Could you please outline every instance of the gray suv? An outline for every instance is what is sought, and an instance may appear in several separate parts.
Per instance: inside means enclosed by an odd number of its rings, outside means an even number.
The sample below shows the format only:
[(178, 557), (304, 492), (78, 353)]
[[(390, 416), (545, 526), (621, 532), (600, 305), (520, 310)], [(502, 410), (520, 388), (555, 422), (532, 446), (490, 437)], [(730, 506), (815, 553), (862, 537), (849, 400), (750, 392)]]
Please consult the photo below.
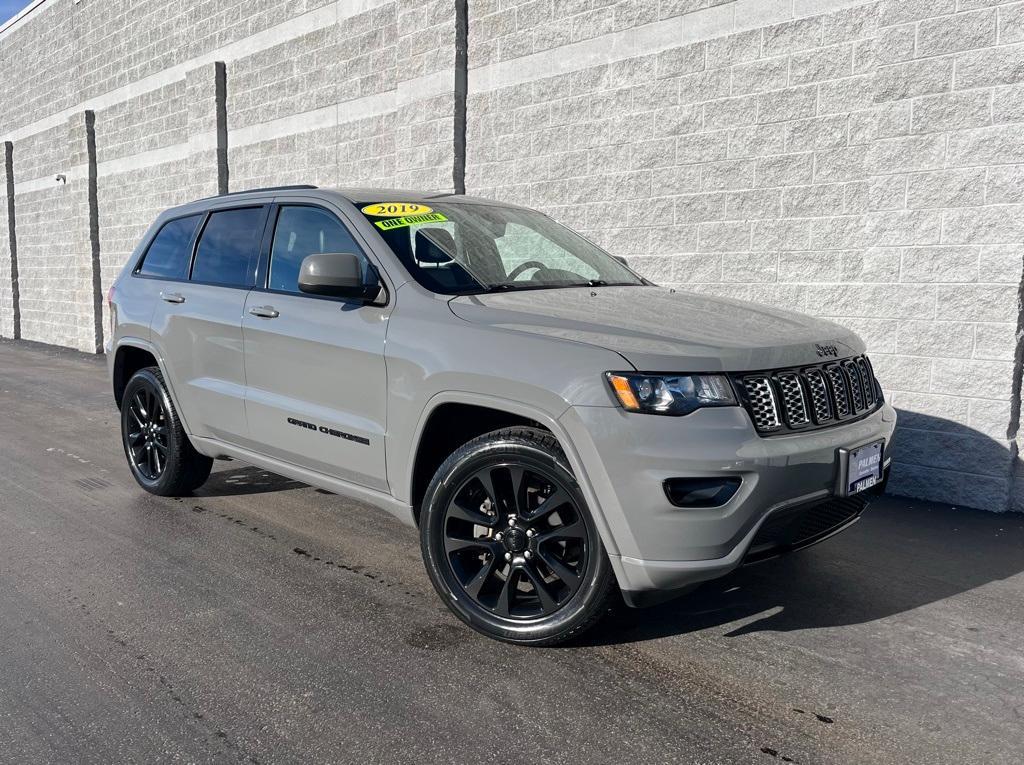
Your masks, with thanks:
[(153, 223), (110, 291), (109, 367), (130, 471), (145, 490), (163, 496), (184, 495), (205, 483), (215, 458), (233, 458), (382, 508), (419, 531), (426, 570), (443, 601), (465, 623), (494, 638), (522, 644), (554, 644), (581, 634), (621, 599), (633, 607), (658, 601), (748, 563), (813, 544), (851, 525), (887, 478), (895, 412), (885, 401), (860, 338), (836, 324), (737, 300), (684, 293), (654, 285), (589, 241), (534, 210), (465, 196), (303, 186), (256, 190), (206, 199), (166, 211)]

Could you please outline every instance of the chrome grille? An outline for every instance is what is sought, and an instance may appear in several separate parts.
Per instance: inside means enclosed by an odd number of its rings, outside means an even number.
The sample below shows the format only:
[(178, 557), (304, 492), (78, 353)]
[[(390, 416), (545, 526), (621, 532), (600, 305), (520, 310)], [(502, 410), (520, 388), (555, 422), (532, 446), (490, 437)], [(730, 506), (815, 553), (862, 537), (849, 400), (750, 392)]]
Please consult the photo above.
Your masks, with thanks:
[(824, 369), (835, 404), (835, 410), (838, 417), (842, 418), (847, 417), (851, 414), (848, 391), (844, 375), (838, 365), (828, 365)]
[(746, 395), (746, 399), (749, 404), (749, 411), (754, 421), (756, 429), (761, 432), (770, 432), (779, 429), (781, 424), (779, 418), (775, 395), (768, 378), (762, 377), (745, 377), (742, 382)]
[(860, 373), (863, 386), (866, 407), (871, 408), (875, 402), (875, 387), (869, 364), (866, 357), (861, 357), (856, 360), (857, 368)]
[(842, 366), (847, 375), (850, 386), (850, 399), (854, 413), (860, 413), (866, 408), (862, 384), (859, 370), (856, 363), (852, 360), (844, 361)]
[(804, 376), (811, 398), (815, 422), (823, 424), (833, 420), (832, 408), (826, 383), (821, 369), (813, 368), (805, 371)]
[(782, 407), (787, 423), (791, 427), (799, 427), (809, 423), (809, 418), (804, 390), (799, 377), (795, 372), (784, 372), (778, 374), (776, 378), (781, 393)]
[(862, 416), (876, 409), (881, 402), (876, 387), (870, 361), (862, 356), (835, 362), (801, 368), (768, 371), (752, 374), (740, 374), (733, 376), (738, 388), (743, 394), (743, 402), (758, 432), (765, 435), (830, 426)]

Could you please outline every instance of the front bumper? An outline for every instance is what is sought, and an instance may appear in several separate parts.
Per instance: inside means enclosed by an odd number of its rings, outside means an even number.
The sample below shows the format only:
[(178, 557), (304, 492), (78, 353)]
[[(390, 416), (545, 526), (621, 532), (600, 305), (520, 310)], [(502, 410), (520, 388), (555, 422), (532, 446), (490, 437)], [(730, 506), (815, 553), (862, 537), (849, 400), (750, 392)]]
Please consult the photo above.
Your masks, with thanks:
[[(742, 407), (703, 409), (683, 418), (633, 414), (611, 407), (571, 407), (560, 419), (577, 452), (594, 499), (612, 563), (627, 601), (637, 605), (727, 573), (744, 562), (762, 525), (781, 512), (829, 499), (836, 490), (839, 448), (853, 448), (885, 438), (884, 464), (888, 464), (896, 414), (890, 405), (886, 405), (865, 419), (823, 430), (768, 438), (758, 437)], [(724, 505), (713, 508), (677, 508), (667, 500), (662, 483), (668, 478), (734, 476), (743, 479), (739, 491)]]

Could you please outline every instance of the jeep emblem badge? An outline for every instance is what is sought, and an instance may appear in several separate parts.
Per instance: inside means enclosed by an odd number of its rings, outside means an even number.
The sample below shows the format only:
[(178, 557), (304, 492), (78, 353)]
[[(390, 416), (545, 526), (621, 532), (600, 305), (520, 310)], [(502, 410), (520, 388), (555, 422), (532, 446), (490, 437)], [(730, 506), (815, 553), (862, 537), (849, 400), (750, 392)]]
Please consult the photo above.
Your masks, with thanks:
[(815, 346), (817, 354), (820, 357), (832, 356), (833, 357), (838, 357), (838, 349), (833, 345), (824, 345), (816, 344)]

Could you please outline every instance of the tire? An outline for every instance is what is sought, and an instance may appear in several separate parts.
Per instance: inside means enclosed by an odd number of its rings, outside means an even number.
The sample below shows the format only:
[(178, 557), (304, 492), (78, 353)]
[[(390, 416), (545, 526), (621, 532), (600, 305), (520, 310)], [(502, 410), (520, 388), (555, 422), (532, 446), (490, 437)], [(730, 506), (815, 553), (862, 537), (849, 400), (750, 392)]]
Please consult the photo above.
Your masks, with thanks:
[(612, 608), (618, 594), (612, 569), (588, 507), (557, 440), (546, 431), (523, 426), (494, 431), (467, 442), (449, 457), (437, 471), (425, 493), (420, 519), (421, 550), (429, 577), (445, 604), (466, 624), (488, 637), (520, 645), (549, 646), (573, 640), (592, 627)]
[(143, 489), (158, 496), (180, 496), (189, 494), (206, 482), (212, 468), (213, 460), (197, 452), (189, 441), (175, 410), (159, 368), (154, 366), (141, 369), (132, 376), (125, 389), (121, 409), (121, 435), (126, 458), (133, 476)]

